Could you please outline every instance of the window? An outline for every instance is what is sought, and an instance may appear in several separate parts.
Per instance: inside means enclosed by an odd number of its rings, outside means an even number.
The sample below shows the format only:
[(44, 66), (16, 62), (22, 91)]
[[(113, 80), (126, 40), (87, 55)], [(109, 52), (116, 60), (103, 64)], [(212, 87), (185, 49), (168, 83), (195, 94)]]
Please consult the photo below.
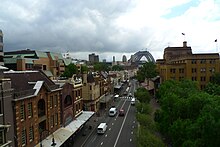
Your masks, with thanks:
[(205, 73), (206, 72), (206, 68), (202, 68), (200, 69), (201, 73)]
[(90, 86), (90, 90), (92, 90), (92, 86)]
[(2, 114), (2, 103), (0, 99), (0, 114)]
[(25, 118), (25, 105), (23, 104), (21, 104), (20, 109), (20, 114), (21, 120), (24, 120)]
[(197, 71), (197, 69), (196, 68), (192, 68), (192, 73), (196, 73)]
[(176, 69), (170, 69), (170, 73), (175, 73), (176, 71)]
[(182, 68), (180, 68), (179, 71), (179, 73), (184, 73), (184, 69)]
[(4, 136), (4, 130), (2, 128), (0, 131), (0, 146), (4, 144), (5, 143), (4, 139), (5, 141)]
[(28, 104), (28, 117), (32, 117), (32, 102), (31, 102), (29, 103)]
[(207, 60), (204, 59), (200, 60), (201, 65), (202, 64), (205, 64), (207, 62), (205, 61)]
[(53, 96), (50, 96), (50, 108), (54, 107), (53, 106)]
[(201, 82), (202, 81), (206, 81), (206, 77), (200, 77)]
[(192, 81), (197, 81), (197, 77), (192, 77)]
[(58, 95), (55, 95), (54, 98), (54, 106), (56, 107), (58, 103)]
[(58, 113), (56, 113), (55, 116), (55, 120), (54, 121), (56, 126), (58, 123)]
[(210, 64), (215, 64), (215, 59), (211, 59), (210, 62)]
[(30, 142), (34, 140), (34, 138), (33, 127), (32, 125), (29, 129), (29, 140)]
[(196, 64), (197, 62), (194, 58), (191, 62), (192, 64)]
[(50, 124), (52, 129), (54, 126), (54, 115), (52, 115), (50, 119)]
[(26, 132), (25, 127), (22, 131), (21, 135), (22, 135), (21, 139), (22, 143), (22, 146), (25, 146), (26, 144)]
[(46, 65), (43, 65), (43, 70), (47, 70), (47, 69)]

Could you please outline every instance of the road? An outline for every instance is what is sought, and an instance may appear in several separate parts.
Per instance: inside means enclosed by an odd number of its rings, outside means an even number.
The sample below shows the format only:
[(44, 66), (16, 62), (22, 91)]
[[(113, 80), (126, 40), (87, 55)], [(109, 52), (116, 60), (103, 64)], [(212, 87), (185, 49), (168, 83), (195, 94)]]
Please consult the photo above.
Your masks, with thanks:
[[(124, 146), (129, 147), (135, 147), (135, 130), (137, 126), (137, 123), (135, 117), (135, 106), (130, 105), (131, 98), (127, 97), (121, 97), (116, 103), (115, 101), (115, 106), (118, 110), (122, 108), (125, 110), (125, 116), (119, 116), (117, 115), (113, 117), (109, 117), (107, 114), (105, 118), (104, 118), (102, 122), (106, 122), (108, 126), (108, 130), (102, 135), (98, 135), (95, 128), (94, 130), (87, 139), (83, 146), (86, 147), (120, 147)], [(131, 92), (133, 96), (134, 87), (133, 84), (131, 84), (130, 92)]]

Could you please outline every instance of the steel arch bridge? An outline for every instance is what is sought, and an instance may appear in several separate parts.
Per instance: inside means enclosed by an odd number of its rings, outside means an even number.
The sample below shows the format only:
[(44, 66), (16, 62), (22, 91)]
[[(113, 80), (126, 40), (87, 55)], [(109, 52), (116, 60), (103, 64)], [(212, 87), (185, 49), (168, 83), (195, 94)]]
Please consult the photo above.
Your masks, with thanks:
[(132, 62), (140, 62), (140, 61), (143, 56), (146, 57), (147, 61), (147, 62), (151, 62), (155, 63), (155, 59), (154, 58), (149, 51), (140, 51), (136, 52), (133, 56), (133, 59), (129, 60)]

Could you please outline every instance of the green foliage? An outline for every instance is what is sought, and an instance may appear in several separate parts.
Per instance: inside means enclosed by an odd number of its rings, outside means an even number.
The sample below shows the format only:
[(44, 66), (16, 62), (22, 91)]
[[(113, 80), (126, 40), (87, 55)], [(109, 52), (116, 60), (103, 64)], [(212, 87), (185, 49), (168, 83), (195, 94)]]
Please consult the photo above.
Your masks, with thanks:
[(151, 114), (152, 110), (149, 104), (145, 103), (136, 103), (135, 106), (136, 104), (136, 108), (137, 112), (145, 114)]
[(137, 147), (163, 147), (165, 146), (159, 137), (158, 137), (154, 134), (149, 131), (146, 127), (142, 126), (141, 125), (138, 129), (136, 136), (137, 135), (136, 139), (137, 137)]
[(155, 64), (152, 62), (147, 62), (138, 70), (137, 74), (137, 78), (139, 82), (143, 82), (145, 79), (146, 77), (147, 79), (156, 77), (158, 74), (156, 70), (156, 64)]
[(66, 77), (71, 78), (73, 74), (74, 74), (78, 73), (78, 69), (76, 65), (72, 63), (70, 64), (66, 67), (64, 73), (60, 76), (62, 77)]
[(105, 63), (101, 62), (97, 62), (99, 63), (96, 63), (92, 66), (94, 66), (94, 71), (100, 71), (98, 72), (103, 71), (109, 71), (110, 70), (109, 66)]
[(82, 65), (81, 68), (81, 73), (87, 73), (88, 71), (88, 67), (86, 65)]
[(112, 71), (122, 71), (123, 69), (124, 68), (120, 65), (113, 65), (112, 67)]
[(155, 114), (155, 121), (157, 121), (161, 132), (172, 142), (172, 146), (176, 147), (183, 146), (218, 146), (220, 143), (219, 139), (220, 137), (220, 100), (219, 96), (211, 95), (206, 92), (199, 91), (195, 82), (185, 80), (180, 82), (174, 81), (169, 81), (165, 82), (160, 86), (159, 93), (160, 102), (161, 110), (158, 110)]
[(220, 85), (213, 83), (208, 83), (205, 88), (204, 91), (208, 93), (208, 94), (215, 95), (220, 95)]
[(138, 88), (136, 92), (135, 91), (134, 95), (141, 103), (149, 103), (150, 101), (150, 95), (148, 91), (148, 90), (142, 87), (140, 88)]
[(212, 80), (210, 82), (214, 84), (220, 85), (220, 73), (216, 73), (212, 76)]

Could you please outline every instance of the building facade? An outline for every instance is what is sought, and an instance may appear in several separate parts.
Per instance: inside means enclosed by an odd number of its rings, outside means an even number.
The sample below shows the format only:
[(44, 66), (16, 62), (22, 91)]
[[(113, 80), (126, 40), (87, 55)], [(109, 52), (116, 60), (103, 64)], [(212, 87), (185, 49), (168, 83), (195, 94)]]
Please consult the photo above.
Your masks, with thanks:
[(89, 54), (89, 61), (90, 63), (94, 63), (99, 62), (99, 56), (97, 55), (94, 54), (96, 53), (91, 53), (93, 54)]
[(65, 71), (65, 67), (69, 64), (71, 63), (71, 59), (67, 59), (63, 58), (61, 54), (49, 52), (44, 52), (27, 49), (28, 50), (21, 50), (17, 51), (5, 52), (4, 59), (5, 66), (9, 68), (10, 69), (18, 71), (33, 70), (42, 70), (46, 75), (52, 79), (55, 79), (61, 75)]
[(211, 53), (193, 54), (191, 48), (192, 47), (188, 47), (186, 42), (184, 42), (182, 47), (169, 47), (165, 48), (164, 53), (164, 59), (158, 59), (156, 63), (157, 65), (157, 69), (161, 78), (161, 82), (172, 79), (177, 80), (188, 79), (193, 81), (197, 81), (199, 85), (198, 85), (200, 89), (204, 89), (206, 84), (210, 81), (214, 73), (219, 72), (220, 70), (219, 64), (220, 62), (218, 53)]
[(38, 71), (7, 71), (9, 72), (4, 72), (4, 76), (11, 79), (11, 84), (14, 91), (13, 103), (14, 105), (15, 130), (16, 146), (20, 147), (25, 146), (34, 147), (49, 135), (56, 131), (56, 130), (60, 128), (60, 101), (61, 89), (53, 82), (42, 72)]
[(3, 147), (13, 147), (15, 146), (14, 133), (15, 135), (14, 128), (14, 122), (13, 111), (12, 98), (13, 100), (12, 94), (13, 90), (11, 87), (11, 80), (8, 78), (4, 78), (3, 73), (3, 71), (7, 68), (0, 66), (0, 146)]
[(1, 29), (0, 32), (0, 65), (4, 65), (4, 60), (3, 59), (4, 55), (3, 46), (3, 34)]

